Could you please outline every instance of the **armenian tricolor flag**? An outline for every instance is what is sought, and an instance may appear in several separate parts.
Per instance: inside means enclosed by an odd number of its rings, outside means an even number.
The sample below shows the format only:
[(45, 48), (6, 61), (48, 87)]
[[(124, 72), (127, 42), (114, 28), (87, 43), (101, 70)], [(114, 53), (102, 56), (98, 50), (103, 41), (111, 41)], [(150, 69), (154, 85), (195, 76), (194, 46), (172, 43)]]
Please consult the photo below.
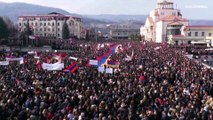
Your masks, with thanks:
[(67, 72), (71, 72), (74, 73), (78, 68), (77, 63), (75, 62), (74, 63), (73, 62), (70, 66), (63, 71)]
[(107, 63), (109, 65), (118, 65), (121, 64), (117, 61), (112, 60), (108, 60)]
[(107, 66), (113, 68), (118, 68), (120, 64), (118, 61), (110, 60), (107, 61)]

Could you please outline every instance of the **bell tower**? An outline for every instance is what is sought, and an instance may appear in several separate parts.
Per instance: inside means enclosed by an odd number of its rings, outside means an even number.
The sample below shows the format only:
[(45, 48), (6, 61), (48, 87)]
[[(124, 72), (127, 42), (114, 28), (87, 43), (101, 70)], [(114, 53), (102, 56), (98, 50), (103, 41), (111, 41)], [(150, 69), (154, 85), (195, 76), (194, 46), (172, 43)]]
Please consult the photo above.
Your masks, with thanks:
[(166, 0), (157, 0), (157, 8), (160, 9), (174, 9), (174, 3), (170, 1)]

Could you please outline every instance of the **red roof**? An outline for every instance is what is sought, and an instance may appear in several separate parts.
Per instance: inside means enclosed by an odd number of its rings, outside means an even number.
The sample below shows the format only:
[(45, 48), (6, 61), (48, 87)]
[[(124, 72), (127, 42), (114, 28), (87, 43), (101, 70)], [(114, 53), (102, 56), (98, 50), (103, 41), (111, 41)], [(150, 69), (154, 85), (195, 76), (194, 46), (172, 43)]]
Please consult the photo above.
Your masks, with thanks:
[(185, 22), (189, 20), (186, 19), (178, 16), (172, 15), (168, 15), (170, 16), (167, 16), (163, 18), (162, 18), (158, 21), (176, 21), (174, 20), (179, 21)]
[(173, 37), (186, 37), (183, 35), (173, 35)]

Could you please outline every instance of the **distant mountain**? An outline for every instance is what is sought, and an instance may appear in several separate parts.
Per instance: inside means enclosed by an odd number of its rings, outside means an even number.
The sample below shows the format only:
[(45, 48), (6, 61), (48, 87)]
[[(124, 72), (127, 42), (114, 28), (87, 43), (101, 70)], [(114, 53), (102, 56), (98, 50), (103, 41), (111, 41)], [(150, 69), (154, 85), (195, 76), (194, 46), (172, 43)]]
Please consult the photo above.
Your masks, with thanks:
[(32, 15), (47, 14), (51, 12), (58, 12), (63, 14), (70, 15), (70, 13), (61, 9), (55, 8), (47, 7), (36, 5), (24, 3), (18, 3), (20, 2), (12, 3), (8, 3), (0, 2), (0, 16), (5, 16), (9, 17), (13, 22), (17, 21), (18, 16), (23, 15)]
[(190, 20), (190, 23), (188, 24), (193, 25), (198, 25), (209, 26), (213, 26), (213, 20)]
[[(0, 2), (0, 16), (4, 16), (8, 17), (15, 23), (17, 23), (17, 20), (18, 16), (25, 15), (42, 15), (47, 14), (52, 12), (56, 12), (67, 15), (70, 15), (82, 18), (83, 23), (85, 27), (98, 27), (102, 28), (106, 27), (107, 24), (127, 24), (137, 26), (138, 28), (142, 25), (143, 25), (145, 21), (147, 16), (145, 15), (113, 15), (109, 14), (93, 15), (81, 15), (73, 13), (69, 13), (69, 12), (62, 9), (50, 7), (43, 6), (30, 4), (17, 2), (13, 3), (8, 3)], [(213, 21), (209, 20), (192, 20), (191, 22), (190, 20), (190, 25), (213, 25)]]
[(103, 22), (98, 20), (94, 20), (83, 16), (78, 14), (72, 13), (70, 13), (64, 10), (57, 8), (43, 6), (30, 4), (26, 3), (14, 2), (16, 3), (8, 3), (0, 2), (0, 16), (4, 16), (8, 17), (15, 23), (17, 22), (18, 18), (18, 16), (25, 15), (44, 15), (53, 12), (57, 12), (66, 15), (70, 15), (78, 17), (81, 17), (84, 23), (86, 23), (86, 25), (89, 25), (93, 23), (105, 23)]
[(102, 20), (104, 21), (119, 22), (134, 21), (139, 21), (143, 22), (145, 21), (147, 16), (145, 15), (116, 15), (106, 14), (103, 14), (99, 15), (83, 15), (89, 18)]

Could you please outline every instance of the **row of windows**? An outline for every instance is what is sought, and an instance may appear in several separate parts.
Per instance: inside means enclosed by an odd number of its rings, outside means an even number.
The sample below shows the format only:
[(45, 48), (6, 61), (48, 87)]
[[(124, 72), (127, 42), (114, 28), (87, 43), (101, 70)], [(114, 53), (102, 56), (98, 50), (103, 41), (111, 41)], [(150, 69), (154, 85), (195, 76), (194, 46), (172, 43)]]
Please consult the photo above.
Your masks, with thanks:
[[(201, 36), (204, 36), (202, 37), (207, 36), (205, 32), (201, 32)], [(194, 32), (194, 36), (197, 36), (195, 37), (199, 36), (199, 32)], [(192, 36), (192, 33), (190, 32), (189, 31), (188, 36)], [(213, 34), (209, 32), (208, 35), (209, 36), (211, 37), (212, 35)]]
[[(43, 33), (45, 34), (36, 34), (36, 36), (40, 36), (49, 37), (55, 37), (57, 35), (53, 34), (49, 34)], [(60, 37), (60, 34), (58, 34), (58, 37)]]
[[(52, 23), (40, 23), (40, 26), (48, 26), (46, 25), (51, 26), (52, 25), (53, 26), (56, 24), (54, 23), (50, 24)], [(33, 26), (36, 25), (34, 26), (38, 26), (38, 25), (37, 21), (36, 23), (32, 23), (29, 25)], [(73, 26), (74, 24), (70, 22), (69, 25), (69, 26)], [(57, 25), (60, 26), (60, 22), (58, 22)], [(25, 25), (26, 27), (27, 23), (23, 23), (24, 26)], [(20, 27), (22, 24), (20, 23), (19, 24)], [(78, 25), (77, 22), (76, 25)]]

